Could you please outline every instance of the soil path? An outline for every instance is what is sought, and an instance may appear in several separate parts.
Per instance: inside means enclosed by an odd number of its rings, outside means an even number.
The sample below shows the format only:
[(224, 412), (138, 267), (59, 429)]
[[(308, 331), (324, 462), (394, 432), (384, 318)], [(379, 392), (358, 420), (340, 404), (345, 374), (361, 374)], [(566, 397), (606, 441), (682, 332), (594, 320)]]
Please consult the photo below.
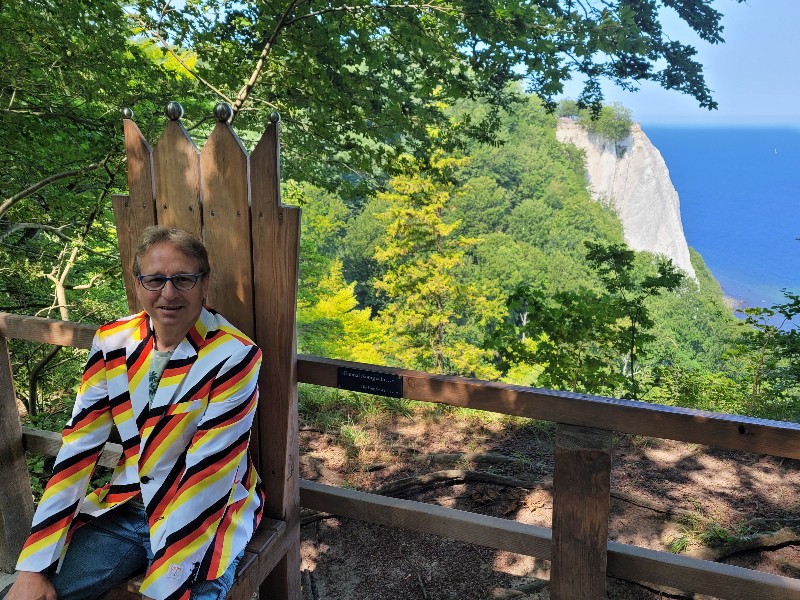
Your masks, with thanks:
[[(792, 534), (800, 523), (800, 472), (798, 462), (648, 438), (622, 436), (614, 439), (610, 539), (647, 548), (675, 550), (704, 557), (723, 555), (732, 544), (783, 528), (784, 541), (776, 547), (735, 553), (724, 559), (727, 563), (800, 578), (800, 537)], [(481, 483), (435, 486), (402, 497), (549, 527), (552, 513), (552, 426), (465, 416), (428, 414), (414, 420), (376, 416), (364, 425), (351, 425), (334, 433), (308, 428), (301, 432), (302, 477), (370, 491), (403, 478), (452, 468), (485, 472), (542, 483), (531, 489)], [(550, 569), (547, 561), (422, 534), (332, 517), (304, 525), (302, 537), (304, 599), (311, 600), (401, 600), (548, 599), (546, 582)], [(626, 600), (691, 597), (676, 590), (661, 590), (609, 578), (608, 597)], [(503, 458), (485, 462), (477, 458), (485, 453)]]

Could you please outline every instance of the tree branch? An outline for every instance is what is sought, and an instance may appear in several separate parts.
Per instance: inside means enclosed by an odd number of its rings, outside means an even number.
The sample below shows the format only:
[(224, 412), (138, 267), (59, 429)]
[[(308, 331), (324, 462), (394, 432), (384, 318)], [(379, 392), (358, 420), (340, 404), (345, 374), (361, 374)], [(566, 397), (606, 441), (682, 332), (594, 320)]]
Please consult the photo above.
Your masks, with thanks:
[(788, 545), (794, 545), (800, 542), (800, 538), (791, 528), (784, 528), (779, 531), (738, 539), (729, 544), (711, 548), (705, 547), (692, 549), (681, 554), (696, 558), (718, 562), (732, 555), (752, 551), (782, 547)]
[(4, 200), (0, 207), (0, 219), (15, 204), (21, 200), (35, 193), (44, 187), (59, 180), (80, 175), (104, 166), (106, 161), (102, 161), (104, 162), (92, 164), (82, 168), (55, 174), (49, 176), (26, 189)]
[[(126, 11), (152, 38), (156, 39), (163, 48), (191, 75), (211, 90), (229, 104), (233, 101), (223, 92), (206, 80), (195, 71), (189, 67), (186, 63), (172, 48), (158, 31), (151, 29), (143, 19)], [(167, 2), (162, 13), (162, 18), (165, 10), (169, 3)]]
[(347, 12), (353, 13), (370, 10), (410, 9), (417, 10), (427, 10), (445, 13), (461, 12), (453, 6), (440, 6), (429, 3), (422, 3), (420, 4), (368, 4), (361, 6), (343, 6), (329, 7), (310, 12), (306, 14), (295, 17), (286, 21), (286, 25), (292, 24), (298, 21), (323, 15), (324, 14)]
[(291, 12), (298, 4), (300, 0), (292, 0), (289, 5), (279, 19), (273, 31), (261, 52), (255, 67), (249, 79), (239, 92), (235, 101), (232, 105), (234, 120), (253, 88), (264, 67), (267, 57), (271, 51), (277, 37), (287, 24), (288, 17)]
[(29, 415), (36, 415), (38, 412), (38, 378), (41, 372), (44, 368), (59, 352), (63, 346), (54, 346), (48, 353), (34, 368), (31, 372), (29, 378), (29, 390), (27, 406)]
[(83, 290), (90, 289), (94, 284), (102, 275), (97, 274), (97, 275), (92, 276), (89, 282), (84, 284), (74, 285), (68, 285), (64, 284), (64, 288), (70, 290)]
[(551, 486), (552, 482), (549, 478), (536, 480), (530, 479), (519, 479), (487, 472), (457, 469), (434, 472), (393, 481), (380, 486), (369, 493), (390, 496), (396, 496), (402, 494), (415, 493), (423, 489), (447, 485), (454, 485), (464, 483), (482, 483), (512, 487), (531, 489)]
[(59, 227), (34, 223), (16, 223), (7, 230), (3, 232), (0, 232), (0, 244), (7, 238), (17, 232), (23, 230), (28, 230), (33, 229), (52, 233), (63, 240), (68, 241), (70, 238), (62, 232), (68, 225), (57, 226)]

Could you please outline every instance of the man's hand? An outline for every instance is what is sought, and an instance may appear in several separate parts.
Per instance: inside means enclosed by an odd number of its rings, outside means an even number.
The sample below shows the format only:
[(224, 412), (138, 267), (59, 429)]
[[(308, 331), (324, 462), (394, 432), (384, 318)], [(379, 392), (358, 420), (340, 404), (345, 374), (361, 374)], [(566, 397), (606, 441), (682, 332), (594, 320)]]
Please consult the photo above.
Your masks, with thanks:
[(6, 596), (5, 600), (57, 600), (57, 595), (54, 588), (46, 576), (41, 573), (33, 572), (20, 571), (14, 583)]

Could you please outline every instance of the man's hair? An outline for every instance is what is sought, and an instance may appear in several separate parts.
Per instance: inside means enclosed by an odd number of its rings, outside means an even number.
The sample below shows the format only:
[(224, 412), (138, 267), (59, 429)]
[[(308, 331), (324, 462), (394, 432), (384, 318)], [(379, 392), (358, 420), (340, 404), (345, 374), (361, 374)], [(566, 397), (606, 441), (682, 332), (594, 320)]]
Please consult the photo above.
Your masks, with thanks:
[(204, 245), (193, 233), (177, 228), (168, 228), (160, 226), (150, 226), (145, 229), (139, 241), (133, 261), (133, 271), (134, 275), (141, 275), (140, 262), (142, 258), (152, 246), (161, 243), (170, 243), (183, 253), (197, 260), (199, 273), (206, 275), (210, 274), (210, 265), (207, 251)]

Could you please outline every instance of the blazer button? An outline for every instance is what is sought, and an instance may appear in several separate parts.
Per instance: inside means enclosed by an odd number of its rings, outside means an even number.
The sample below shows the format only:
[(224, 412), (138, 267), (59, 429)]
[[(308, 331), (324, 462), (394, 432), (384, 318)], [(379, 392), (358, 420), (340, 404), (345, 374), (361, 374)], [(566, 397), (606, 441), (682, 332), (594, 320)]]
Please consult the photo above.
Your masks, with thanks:
[(140, 482), (143, 484), (146, 484), (153, 480), (152, 479), (151, 477), (145, 475), (140, 478)]

